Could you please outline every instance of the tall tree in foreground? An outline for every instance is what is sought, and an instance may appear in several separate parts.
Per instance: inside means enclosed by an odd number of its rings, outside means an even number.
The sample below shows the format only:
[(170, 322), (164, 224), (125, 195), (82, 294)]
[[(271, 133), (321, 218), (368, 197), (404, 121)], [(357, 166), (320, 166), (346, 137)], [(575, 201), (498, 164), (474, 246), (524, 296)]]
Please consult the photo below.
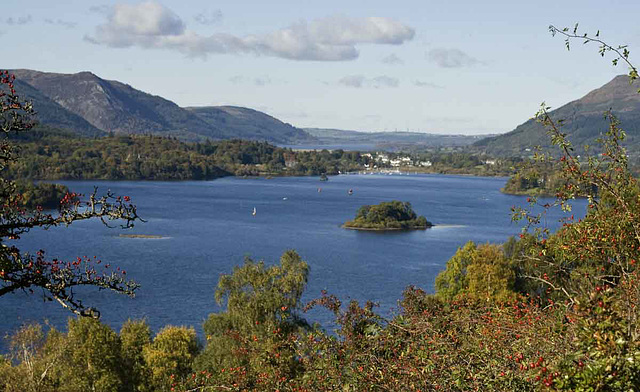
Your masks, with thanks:
[(308, 279), (309, 267), (294, 250), (288, 250), (281, 256), (279, 264), (268, 266), (263, 262), (246, 258), (243, 265), (234, 267), (233, 274), (220, 276), (215, 294), (217, 302), (227, 306), (224, 312), (211, 314), (204, 324), (204, 330), (207, 342), (206, 346), (195, 362), (196, 373), (181, 387), (190, 388), (210, 387), (214, 385), (222, 385), (233, 390), (277, 390), (301, 373), (303, 368), (296, 353), (298, 335), (309, 328), (305, 320), (300, 317), (300, 299)]
[[(110, 221), (117, 221), (124, 227), (132, 227), (135, 221), (139, 219), (134, 205), (130, 204), (130, 197), (120, 197), (108, 192), (104, 195), (98, 195), (97, 190), (83, 199), (83, 195), (68, 192), (60, 202), (57, 212), (45, 210), (40, 206), (30, 209), (24, 206), (23, 197), (16, 189), (16, 184), (4, 176), (0, 176), (0, 296), (19, 291), (31, 293), (41, 292), (45, 300), (55, 300), (75, 314), (86, 316), (99, 317), (98, 310), (86, 306), (74, 294), (74, 288), (82, 286), (91, 286), (101, 289), (106, 289), (132, 296), (139, 285), (127, 279), (125, 271), (114, 271), (110, 273), (99, 272), (96, 265), (101, 261), (78, 257), (76, 260), (62, 260), (46, 258), (44, 250), (40, 250), (34, 255), (22, 252), (11, 240), (16, 240), (33, 228), (42, 228), (47, 229), (58, 226), (67, 226), (78, 220), (99, 219), (106, 224)], [(15, 133), (28, 132), (34, 125), (35, 112), (32, 103), (21, 99), (14, 89), (14, 76), (5, 71), (0, 71), (0, 174), (5, 172), (9, 164), (19, 159), (19, 149), (12, 144), (11, 135)]]

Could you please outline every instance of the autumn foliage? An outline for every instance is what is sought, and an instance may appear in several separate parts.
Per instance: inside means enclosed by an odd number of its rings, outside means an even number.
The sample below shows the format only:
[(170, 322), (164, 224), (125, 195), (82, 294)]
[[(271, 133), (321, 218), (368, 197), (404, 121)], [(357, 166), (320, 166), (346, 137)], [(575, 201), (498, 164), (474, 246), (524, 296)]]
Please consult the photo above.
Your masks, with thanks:
[[(204, 325), (205, 343), (199, 346), (193, 328), (168, 326), (154, 337), (144, 322), (129, 322), (117, 333), (93, 319), (70, 320), (67, 332), (46, 331), (40, 326), (25, 326), (13, 336), (9, 354), (0, 360), (0, 383), (5, 391), (252, 391), (527, 391), (550, 390), (581, 391), (635, 391), (640, 387), (640, 326), (638, 308), (640, 297), (640, 192), (637, 182), (629, 172), (623, 142), (625, 135), (614, 116), (608, 112), (609, 125), (597, 154), (577, 153), (562, 132), (561, 123), (553, 121), (544, 105), (537, 118), (545, 125), (560, 154), (537, 156), (542, 163), (559, 168), (555, 203), (529, 198), (531, 207), (571, 209), (571, 199), (586, 195), (590, 204), (583, 219), (566, 218), (561, 229), (553, 234), (541, 226), (542, 216), (527, 209), (513, 208), (514, 219), (524, 220), (523, 234), (500, 245), (467, 243), (459, 249), (436, 280), (435, 295), (411, 286), (404, 291), (396, 316), (385, 318), (376, 313), (374, 303), (344, 302), (327, 292), (305, 306), (300, 301), (310, 269), (295, 251), (286, 251), (278, 263), (271, 265), (249, 259), (219, 280), (215, 298), (225, 309), (209, 316)], [(70, 193), (55, 216), (42, 211), (26, 212), (12, 200), (11, 184), (3, 180), (4, 201), (0, 231), (1, 294), (20, 288), (42, 287), (50, 297), (77, 310), (82, 309), (68, 293), (68, 287), (84, 283), (125, 292), (134, 288), (119, 275), (97, 275), (91, 268), (92, 260), (80, 259), (68, 262), (46, 259), (43, 252), (27, 257), (4, 242), (36, 226), (54, 226), (92, 217), (125, 218), (125, 225), (138, 217), (128, 201), (110, 195), (100, 198), (94, 195), (84, 202)], [(16, 100), (10, 78), (5, 73), (1, 82), (9, 88), (3, 110), (7, 131), (29, 129), (19, 113), (30, 114), (30, 106)], [(322, 307), (334, 315), (335, 331), (328, 332), (304, 321), (305, 310)], [(8, 141), (0, 151), (12, 160)]]

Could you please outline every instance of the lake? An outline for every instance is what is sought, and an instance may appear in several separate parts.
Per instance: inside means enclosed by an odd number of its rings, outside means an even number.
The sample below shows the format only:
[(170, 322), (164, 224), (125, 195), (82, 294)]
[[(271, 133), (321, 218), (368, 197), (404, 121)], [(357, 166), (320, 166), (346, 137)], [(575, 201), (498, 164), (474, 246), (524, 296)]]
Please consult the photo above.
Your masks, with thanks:
[[(134, 299), (108, 292), (91, 291), (83, 294), (84, 303), (97, 306), (102, 314), (102, 320), (116, 329), (129, 318), (145, 318), (155, 332), (165, 325), (193, 325), (199, 332), (207, 315), (220, 310), (214, 300), (214, 291), (219, 275), (228, 273), (247, 256), (273, 264), (286, 249), (295, 249), (310, 266), (310, 276), (304, 299), (309, 300), (318, 297), (323, 289), (343, 299), (370, 300), (379, 302), (381, 314), (392, 315), (405, 286), (414, 285), (433, 293), (435, 276), (444, 269), (447, 260), (468, 241), (499, 243), (520, 232), (520, 223), (511, 223), (510, 206), (525, 204), (525, 197), (505, 195), (499, 192), (507, 179), (440, 175), (379, 175), (344, 175), (332, 177), (326, 182), (320, 182), (317, 177), (294, 177), (267, 179), (224, 178), (205, 182), (63, 182), (75, 192), (90, 193), (95, 185), (102, 191), (109, 189), (120, 195), (129, 195), (147, 223), (138, 223), (133, 230), (108, 229), (98, 221), (79, 222), (67, 228), (39, 229), (24, 235), (19, 244), (24, 252), (45, 249), (48, 256), (66, 260), (81, 256), (97, 257), (122, 268), (142, 286)], [(340, 224), (353, 218), (359, 206), (391, 200), (410, 201), (417, 213), (424, 216), (437, 226), (423, 231), (397, 232), (366, 232), (341, 229)], [(55, 303), (44, 303), (41, 296), (18, 293), (4, 296), (0, 301), (0, 331), (4, 334), (29, 321), (47, 321), (58, 327), (64, 326), (70, 314)], [(331, 328), (331, 317), (327, 311), (314, 311), (307, 318)], [(585, 215), (586, 201), (579, 200), (574, 203), (575, 216)], [(159, 239), (120, 237), (120, 234), (144, 234), (164, 237)], [(560, 212), (546, 222), (554, 229)]]

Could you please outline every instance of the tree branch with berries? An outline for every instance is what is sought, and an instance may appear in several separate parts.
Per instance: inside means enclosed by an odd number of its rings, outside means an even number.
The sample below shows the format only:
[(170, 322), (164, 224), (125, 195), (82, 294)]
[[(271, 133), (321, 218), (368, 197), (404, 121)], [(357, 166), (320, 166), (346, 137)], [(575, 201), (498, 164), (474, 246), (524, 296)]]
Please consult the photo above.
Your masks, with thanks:
[(19, 149), (11, 142), (10, 135), (14, 133), (27, 132), (36, 125), (35, 119), (36, 113), (32, 102), (22, 99), (17, 93), (14, 86), (15, 76), (6, 71), (0, 71), (0, 256), (0, 296), (18, 291), (30, 293), (40, 292), (45, 300), (55, 301), (76, 315), (98, 318), (101, 314), (94, 307), (86, 306), (76, 294), (75, 289), (85, 286), (95, 287), (100, 290), (109, 290), (133, 297), (140, 285), (126, 277), (126, 271), (102, 262), (97, 258), (80, 257), (69, 261), (45, 258), (45, 250), (40, 250), (34, 255), (23, 253), (16, 245), (8, 244), (6, 240), (16, 240), (34, 228), (49, 229), (53, 227), (66, 226), (81, 220), (98, 219), (111, 228), (115, 223), (123, 228), (132, 228), (136, 221), (142, 221), (128, 196), (118, 196), (109, 191), (105, 194), (100, 195), (97, 188), (87, 196), (75, 193), (66, 193), (60, 202), (57, 211), (47, 211), (41, 207), (29, 208), (25, 207), (13, 181), (2, 176), (7, 166), (18, 159)]

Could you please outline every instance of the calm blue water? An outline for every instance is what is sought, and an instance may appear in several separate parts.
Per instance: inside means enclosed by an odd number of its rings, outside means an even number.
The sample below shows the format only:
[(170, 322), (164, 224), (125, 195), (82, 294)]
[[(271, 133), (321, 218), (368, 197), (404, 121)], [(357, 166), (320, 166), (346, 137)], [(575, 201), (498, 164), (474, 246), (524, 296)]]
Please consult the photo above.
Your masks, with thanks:
[[(78, 256), (96, 256), (123, 268), (143, 286), (135, 299), (107, 292), (92, 291), (83, 295), (86, 304), (98, 305), (105, 322), (117, 329), (129, 318), (145, 318), (155, 331), (166, 325), (194, 325), (198, 330), (209, 313), (219, 311), (213, 297), (218, 275), (231, 272), (233, 266), (241, 263), (246, 255), (274, 264), (286, 249), (295, 249), (312, 268), (305, 296), (306, 300), (318, 297), (323, 289), (344, 299), (371, 300), (379, 302), (382, 314), (391, 314), (406, 285), (416, 285), (432, 293), (435, 278), (455, 251), (467, 241), (500, 243), (519, 232), (520, 226), (510, 222), (509, 206), (525, 203), (523, 197), (503, 195), (499, 191), (506, 179), (434, 175), (342, 175), (321, 183), (317, 177), (262, 179), (225, 178), (209, 182), (66, 182), (73, 191), (88, 193), (97, 185), (103, 190), (110, 189), (120, 195), (129, 195), (138, 207), (140, 215), (148, 221), (128, 231), (107, 228), (97, 221), (79, 222), (67, 228), (33, 231), (19, 240), (23, 251), (45, 249), (49, 257), (72, 259)], [(341, 223), (352, 218), (360, 206), (394, 199), (411, 202), (415, 210), (437, 225), (425, 231), (379, 233), (346, 230), (339, 227)], [(4, 296), (0, 301), (0, 332), (4, 335), (28, 321), (48, 319), (54, 326), (64, 326), (70, 314), (53, 303), (43, 303), (40, 296), (18, 293)], [(307, 316), (330, 327), (329, 312), (318, 311)], [(162, 235), (164, 239), (139, 239), (119, 237), (120, 233)], [(574, 211), (576, 215), (584, 215), (585, 201), (576, 201)], [(351, 187), (354, 192), (351, 197), (346, 194)], [(553, 218), (547, 223), (558, 226)], [(257, 215), (250, 214), (255, 206)]]

